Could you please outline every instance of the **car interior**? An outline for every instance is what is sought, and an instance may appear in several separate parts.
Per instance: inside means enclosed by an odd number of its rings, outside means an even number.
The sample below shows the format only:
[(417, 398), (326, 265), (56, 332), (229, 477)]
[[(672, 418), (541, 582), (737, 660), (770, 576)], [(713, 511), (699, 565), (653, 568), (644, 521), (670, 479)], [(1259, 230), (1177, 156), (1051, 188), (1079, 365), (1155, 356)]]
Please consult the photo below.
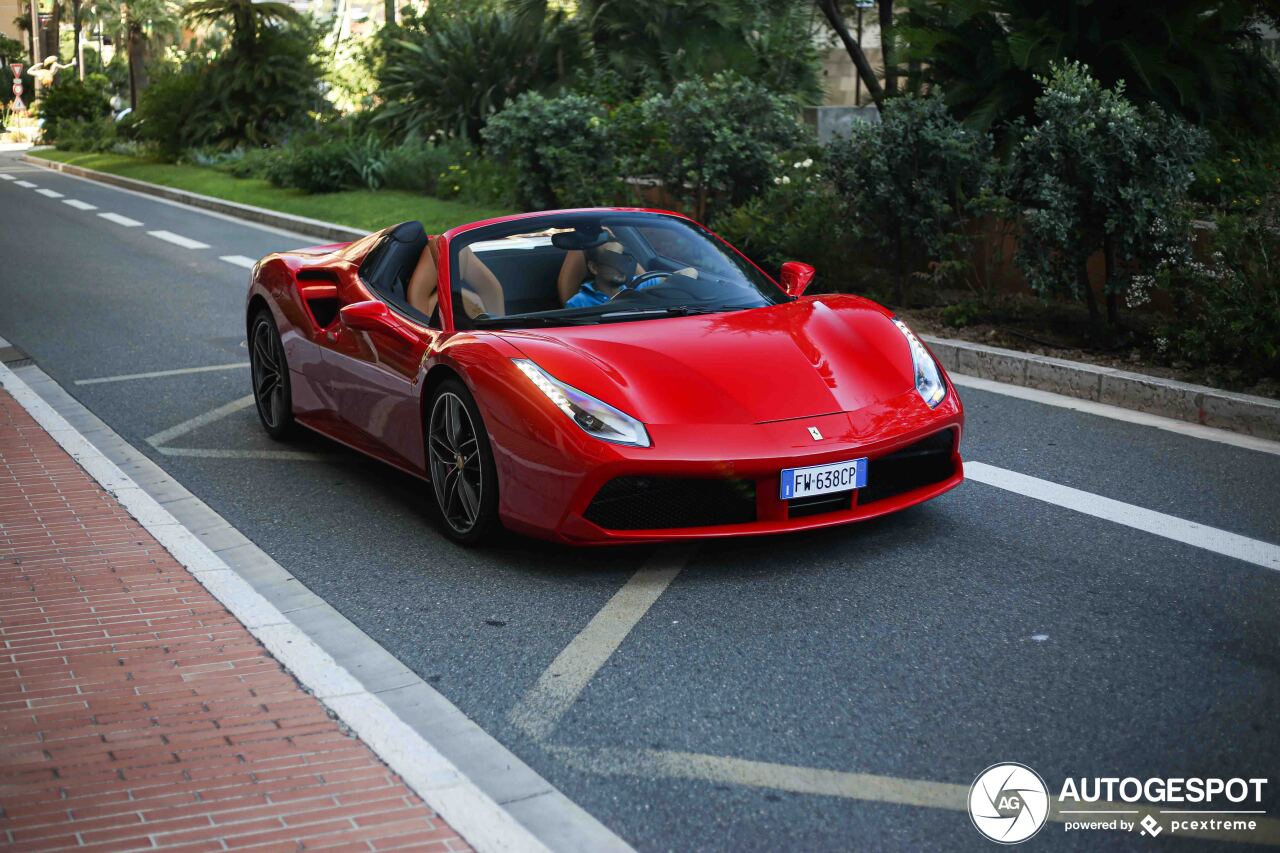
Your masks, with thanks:
[[(606, 251), (635, 263), (634, 276), (666, 274), (662, 289), (673, 295), (692, 286), (696, 291), (715, 286), (712, 280), (697, 288), (700, 266), (705, 273), (724, 264), (701, 257), (697, 248), (666, 229), (625, 224), (606, 227), (591, 226), (585, 239), (581, 229), (552, 228), (533, 233), (509, 233), (474, 241), (455, 249), (453, 281), (465, 318), (474, 319), (560, 310), (592, 275), (588, 259)], [(440, 237), (428, 237), (421, 222), (411, 221), (390, 228), (360, 266), (360, 275), (370, 287), (396, 308), (438, 327), (438, 280)], [(687, 298), (706, 298), (706, 294), (689, 293)]]

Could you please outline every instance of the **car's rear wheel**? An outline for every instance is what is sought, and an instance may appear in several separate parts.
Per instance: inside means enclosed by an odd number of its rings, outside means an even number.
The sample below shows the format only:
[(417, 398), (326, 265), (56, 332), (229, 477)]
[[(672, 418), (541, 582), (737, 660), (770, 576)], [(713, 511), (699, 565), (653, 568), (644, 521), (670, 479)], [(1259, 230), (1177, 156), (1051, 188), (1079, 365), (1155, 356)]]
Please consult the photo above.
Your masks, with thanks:
[(277, 326), (269, 310), (263, 309), (254, 316), (250, 329), (249, 346), (254, 398), (259, 416), (265, 430), (274, 439), (284, 439), (294, 430), (294, 422), (288, 366)]
[(445, 534), (461, 544), (472, 545), (479, 543), (498, 525), (498, 501), (496, 467), (482, 417), (470, 393), (460, 380), (451, 377), (437, 387), (430, 402), (427, 424), (428, 466)]

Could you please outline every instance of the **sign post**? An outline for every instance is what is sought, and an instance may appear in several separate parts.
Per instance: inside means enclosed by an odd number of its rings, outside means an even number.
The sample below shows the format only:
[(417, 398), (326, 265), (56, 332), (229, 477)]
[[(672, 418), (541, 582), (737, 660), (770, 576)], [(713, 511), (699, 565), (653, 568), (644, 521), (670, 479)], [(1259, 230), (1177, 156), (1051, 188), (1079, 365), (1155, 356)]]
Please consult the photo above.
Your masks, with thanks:
[(26, 106), (22, 98), (24, 91), (24, 87), (21, 78), (23, 64), (14, 62), (10, 64), (10, 69), (13, 75), (12, 91), (14, 96), (13, 100), (11, 104), (11, 109), (16, 113), (25, 113)]

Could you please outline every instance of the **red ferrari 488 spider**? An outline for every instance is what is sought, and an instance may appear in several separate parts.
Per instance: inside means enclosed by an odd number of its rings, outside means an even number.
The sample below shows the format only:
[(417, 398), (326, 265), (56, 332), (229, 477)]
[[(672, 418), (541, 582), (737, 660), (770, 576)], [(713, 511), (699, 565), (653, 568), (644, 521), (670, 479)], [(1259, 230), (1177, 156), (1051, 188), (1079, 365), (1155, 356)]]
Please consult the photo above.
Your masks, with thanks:
[(881, 515), (927, 500), (961, 483), (962, 406), (944, 370), (907, 326), (876, 303), (851, 295), (802, 296), (815, 271), (802, 263), (783, 264), (779, 284), (707, 229), (678, 214), (634, 209), (587, 209), (512, 216), (468, 224), (429, 238), (420, 222), (403, 223), (349, 243), (268, 255), (252, 271), (246, 316), (256, 406), (266, 431), (280, 439), (300, 424), (430, 482), (446, 534), (463, 543), (479, 542), (499, 524), (532, 535), (585, 544), (770, 533), (834, 525)]

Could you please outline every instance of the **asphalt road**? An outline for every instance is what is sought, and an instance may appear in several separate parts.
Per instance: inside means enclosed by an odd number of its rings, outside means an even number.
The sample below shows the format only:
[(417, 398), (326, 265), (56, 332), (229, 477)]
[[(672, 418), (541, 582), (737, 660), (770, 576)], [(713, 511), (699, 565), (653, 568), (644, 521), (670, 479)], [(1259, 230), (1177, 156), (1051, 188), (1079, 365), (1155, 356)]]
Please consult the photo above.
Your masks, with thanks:
[[(682, 558), (685, 566), (543, 736), (518, 723), (520, 709), (542, 674), (655, 551), (649, 548), (571, 550), (512, 537), (487, 550), (460, 550), (434, 531), (428, 487), (314, 437), (296, 443), (307, 459), (278, 459), (249, 407), (162, 442), (160, 451), (146, 439), (248, 394), (248, 371), (240, 368), (90, 384), (85, 379), (245, 362), (242, 309), (248, 270), (223, 256), (251, 258), (300, 243), (294, 238), (27, 166), (0, 154), (0, 238), (0, 335), (28, 352), (49, 375), (585, 809), (638, 849), (990, 849), (963, 812), (881, 802), (874, 796), (828, 796), (773, 782), (773, 767), (805, 768), (966, 785), (992, 762), (1019, 760), (1050, 780), (1084, 776), (1270, 776), (1264, 808), (1280, 819), (1280, 571), (982, 483), (970, 482), (925, 506), (855, 527), (759, 540), (701, 544)], [(964, 457), (1267, 543), (1280, 542), (1280, 456), (986, 392), (961, 389), (968, 415)], [(1135, 835), (1068, 833), (1051, 824), (1034, 843), (1052, 849), (1131, 848)], [(748, 770), (705, 771), (722, 757), (757, 762)], [(1165, 837), (1149, 843), (1192, 850), (1211, 842)], [(151, 235), (158, 229), (208, 246), (189, 248)], [(144, 223), (128, 227), (102, 212)]]

